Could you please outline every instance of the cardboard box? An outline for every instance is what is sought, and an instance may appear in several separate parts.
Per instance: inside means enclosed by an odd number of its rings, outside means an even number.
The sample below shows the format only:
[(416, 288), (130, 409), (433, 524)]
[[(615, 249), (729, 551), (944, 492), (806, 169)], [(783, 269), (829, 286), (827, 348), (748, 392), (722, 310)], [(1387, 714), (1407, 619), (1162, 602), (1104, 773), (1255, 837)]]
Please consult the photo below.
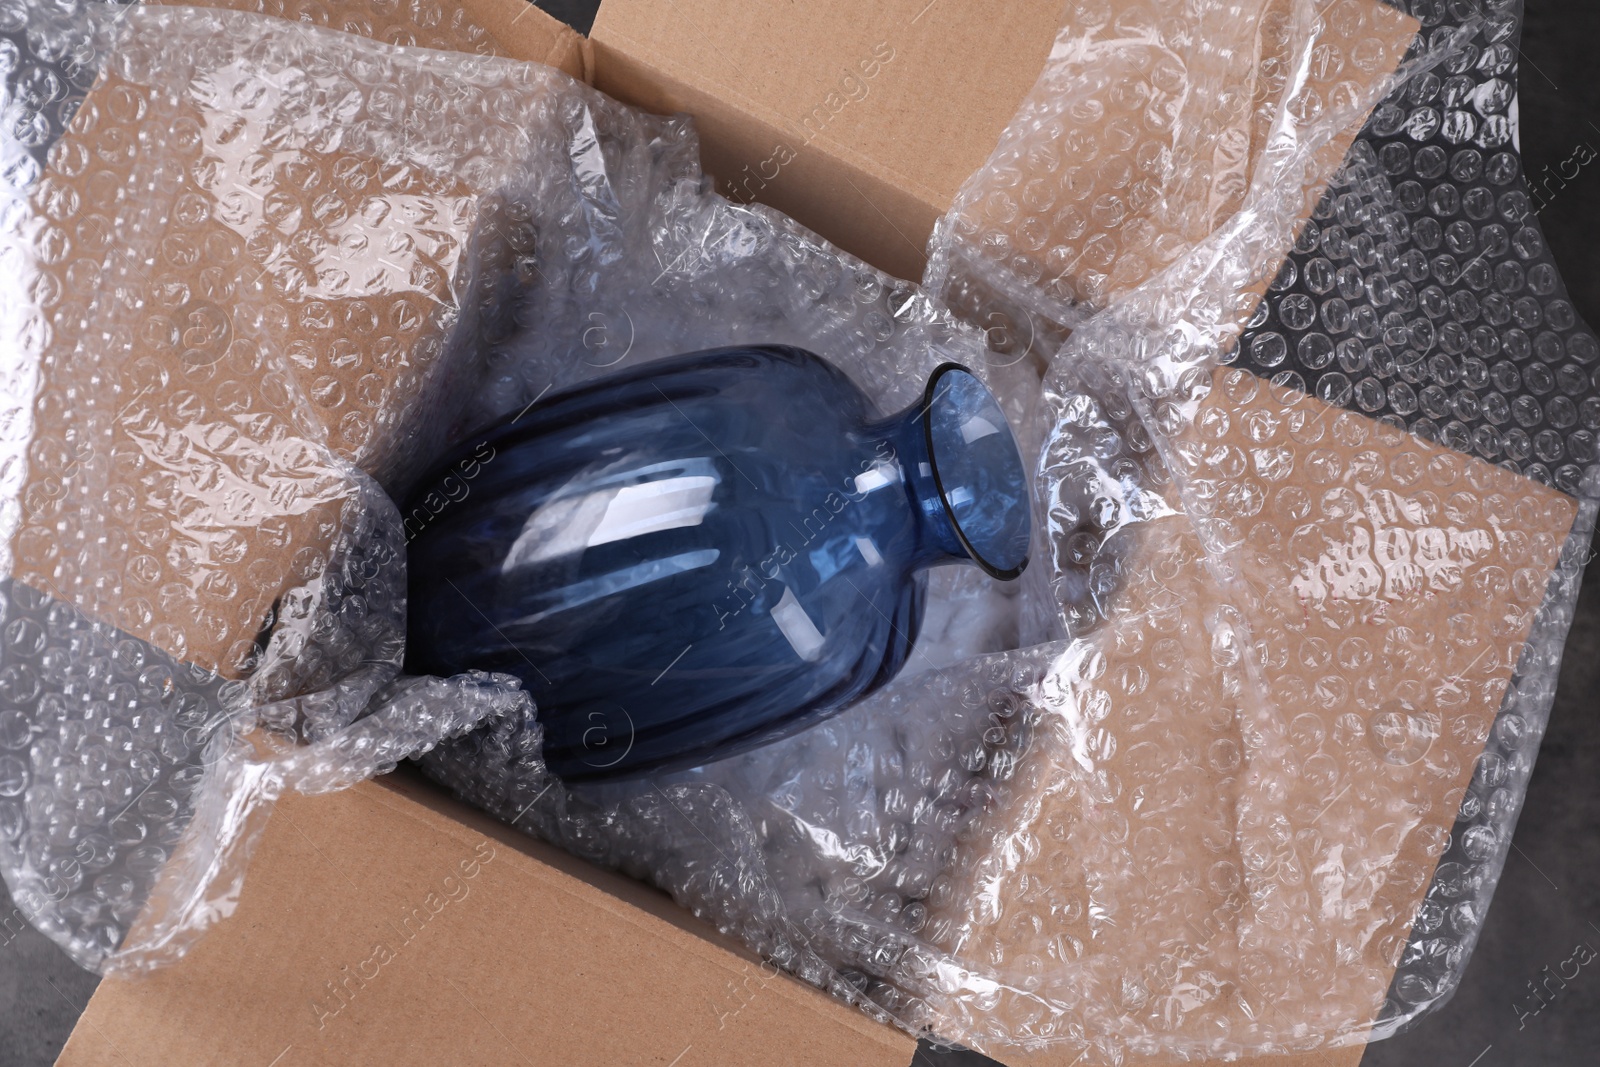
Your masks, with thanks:
[(199, 942), (180, 964), (134, 979), (105, 979), (57, 1062), (65, 1065), (402, 1064), (785, 1064), (809, 1067), (906, 1067), (915, 1045), (908, 1037), (763, 964), (643, 884), (596, 869), (440, 795), (430, 782), (401, 773), (326, 797), (285, 799), (272, 815), (235, 913)]
[[(397, 775), (332, 796), (283, 800), (267, 827), (236, 908), (180, 964), (137, 978), (112, 977), (103, 982), (58, 1062), (73, 1067), (105, 1063), (417, 1064), (508, 1062), (582, 1064), (908, 1064), (915, 1044), (910, 1037), (759, 963), (651, 889), (591, 869), (446, 798), (428, 785)], [(384, 39), (476, 48), (554, 64), (627, 102), (658, 111), (690, 111), (700, 123), (706, 165), (729, 196), (769, 203), (893, 274), (919, 277), (927, 235), (966, 177), (982, 163), (1039, 73), (1060, 22), (1059, 0), (1032, 0), (1009, 6), (1003, 20), (967, 6), (921, 0), (754, 5), (738, 0), (607, 0), (587, 40), (519, 0), (459, 0), (467, 19), (425, 29), (400, 24), (416, 12), (379, 1), (338, 6), (333, 24)], [(1350, 1067), (1362, 1058), (1360, 1047), (1270, 1062), (1288, 1067)], [(1068, 1067), (1073, 1055), (1012, 1056), (1013, 1066)], [(231, 645), (219, 639), (208, 646), (220, 660)]]
[[(273, 812), (234, 915), (207, 934), (179, 964), (136, 978), (109, 977), (102, 982), (57, 1062), (59, 1067), (206, 1065), (396, 1065), (480, 1064), (831, 1067), (909, 1067), (917, 1044), (911, 1037), (763, 964), (647, 886), (589, 866), (439, 794), (432, 784), (403, 771), (332, 796), (285, 799)], [(1258, 1061), (1255, 1067), (1354, 1067), (1362, 1052), (1357, 1048), (1338, 1053)], [(1068, 1067), (1072, 1057), (1011, 1057), (1012, 1067)]]

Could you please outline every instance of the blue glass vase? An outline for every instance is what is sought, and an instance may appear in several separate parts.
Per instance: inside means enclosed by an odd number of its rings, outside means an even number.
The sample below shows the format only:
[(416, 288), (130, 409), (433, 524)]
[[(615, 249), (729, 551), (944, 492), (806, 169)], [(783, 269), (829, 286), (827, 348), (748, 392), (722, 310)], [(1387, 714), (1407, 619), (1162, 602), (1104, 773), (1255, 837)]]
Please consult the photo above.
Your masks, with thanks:
[(763, 346), (713, 350), (660, 361), (553, 396), (460, 449), (431, 474), (403, 510), (410, 540), (408, 670), (446, 675), (473, 668), (514, 673), (532, 692), (548, 767), (567, 782), (630, 776), (703, 764), (781, 738), (836, 712), (896, 676), (912, 651), (923, 615), (926, 567), (968, 560), (999, 579), (1014, 579), (1026, 565), (1031, 524), (1027, 481), (1017, 446), (998, 404), (976, 376), (952, 363), (937, 369), (917, 405), (886, 418), (840, 370), (800, 348)]

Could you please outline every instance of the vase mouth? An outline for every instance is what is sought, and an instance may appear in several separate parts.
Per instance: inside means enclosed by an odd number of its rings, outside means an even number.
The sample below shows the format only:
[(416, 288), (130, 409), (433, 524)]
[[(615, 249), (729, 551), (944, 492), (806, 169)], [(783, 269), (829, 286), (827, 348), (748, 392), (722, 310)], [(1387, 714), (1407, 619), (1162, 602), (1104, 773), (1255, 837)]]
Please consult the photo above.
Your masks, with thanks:
[(929, 378), (922, 404), (926, 453), (942, 507), (960, 543), (975, 564), (993, 578), (1009, 581), (1018, 577), (1027, 566), (1031, 535), (1031, 501), (1026, 471), (1011, 427), (992, 392), (965, 366), (952, 362), (939, 366)]

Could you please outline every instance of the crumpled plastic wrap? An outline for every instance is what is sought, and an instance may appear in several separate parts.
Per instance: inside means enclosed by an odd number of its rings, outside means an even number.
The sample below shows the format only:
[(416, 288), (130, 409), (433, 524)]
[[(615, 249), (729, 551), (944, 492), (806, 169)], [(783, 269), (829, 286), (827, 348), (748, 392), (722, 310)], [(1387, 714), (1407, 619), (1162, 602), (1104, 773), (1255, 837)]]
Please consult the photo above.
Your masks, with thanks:
[[(901, 1024), (989, 1050), (1049, 1049), (1094, 1062), (1316, 1049), (1382, 1037), (1448, 995), (1468, 956), (1504, 853), (1550, 692), (1593, 518), (1596, 489), (1461, 452), (1455, 427), (1439, 433), (1351, 401), (1373, 388), (1318, 388), (1275, 367), (1245, 369), (1296, 278), (1331, 278), (1293, 344), (1377, 367), (1391, 339), (1415, 389), (1450, 384), (1428, 310), (1403, 290), (1431, 226), (1400, 218), (1367, 167), (1378, 131), (1456, 137), (1456, 152), (1504, 149), (1510, 126), (1503, 45), (1516, 26), (1504, 9), (1411, 19), (1372, 3), (1204, 3), (1182, 18), (1142, 3), (1074, 5), (1037, 89), (935, 235), (928, 285), (996, 342), (983, 367), (1040, 455), (1041, 560), (1022, 596), (1000, 601), (942, 589), (941, 618), (906, 676), (838, 719), (759, 752), (658, 780), (567, 792), (537, 762), (538, 733), (502, 722), (436, 749), (423, 763), (467, 798), (583, 856), (646, 878), (794, 972)], [(1579, 393), (1594, 396), (1589, 336), (1559, 307)], [(1477, 118), (1425, 111), (1467, 69), (1488, 88), (1450, 88)], [(1421, 117), (1397, 122), (1393, 100), (1416, 100)], [(1526, 265), (1494, 229), (1480, 239)], [(1448, 218), (1448, 193), (1422, 208)]]
[(4, 262), (4, 598), (0, 778), (0, 869), (22, 911), (86, 967), (142, 966), (170, 958), (232, 904), (252, 839), (275, 795), (346, 787), (487, 718), (527, 704), (511, 678), (401, 679), (405, 600), (404, 533), (395, 506), (376, 480), (411, 455), (411, 425), (435, 403), (442, 330), (455, 313), (455, 274), (477, 199), (528, 158), (531, 139), (557, 137), (599, 97), (552, 70), (517, 63), (396, 49), (286, 21), (197, 9), (8, 4), (1, 13), (11, 71), (6, 98), (0, 262)]
[[(1515, 158), (1515, 3), (1419, 4), (1415, 20), (1366, 0), (1084, 0), (1072, 4), (1038, 86), (935, 233), (925, 289), (886, 277), (772, 211), (710, 194), (689, 120), (641, 116), (550, 70), (481, 55), (405, 50), (283, 21), (197, 9), (5, 8), (34, 59), (7, 91), (5, 357), (9, 598), (0, 638), (0, 870), (29, 916), (89, 966), (153, 966), (230, 907), (254, 827), (275, 794), (345, 786), (409, 756), (468, 800), (583, 857), (645, 879), (790, 971), (900, 1026), (989, 1050), (1048, 1049), (1087, 1064), (1324, 1048), (1390, 1033), (1450, 994), (1479, 930), (1537, 750), (1600, 492), (1598, 352), (1544, 254)], [(422, 455), (579, 380), (687, 349), (748, 342), (801, 344), (836, 362), (890, 410), (911, 400), (936, 364), (954, 358), (986, 376), (1038, 461), (1035, 562), (1018, 589), (954, 567), (934, 573), (926, 631), (901, 678), (837, 718), (778, 744), (693, 771), (570, 791), (546, 773), (524, 695), (505, 677), (401, 678), (405, 524), (393, 507)]]
[[(208, 9), (17, 5), (5, 25), (21, 42), (8, 110), (3, 260), (13, 300), (7, 307), (4, 739), (0, 765), (0, 870), (27, 916), (84, 965), (108, 970), (159, 965), (232, 907), (254, 835), (276, 795), (343, 788), (490, 718), (515, 718), (528, 701), (510, 677), (402, 678), (406, 526), (391, 500), (444, 442), (608, 366), (697, 347), (696, 337), (809, 344), (854, 367), (879, 396), (912, 396), (941, 361), (981, 362), (981, 336), (937, 311), (916, 289), (840, 256), (787, 218), (708, 195), (688, 121), (645, 117), (548, 68), (464, 53), (405, 50), (295, 22)], [(439, 43), (478, 41), (461, 27)]]
[[(1594, 337), (1577, 320), (1544, 250), (1515, 155), (1516, 3), (1416, 4), (1421, 36), (1402, 79), (1376, 107), (1328, 189), (1316, 176), (1359, 95), (1331, 85), (1376, 53), (1390, 13), (1344, 4), (1214, 5), (1225, 27), (1273, 26), (1302, 58), (1265, 147), (1241, 173), (1237, 152), (1132, 179), (1123, 198), (1083, 203), (1072, 157), (1054, 155), (1055, 131), (1097, 113), (1112, 60), (1149, 73), (1141, 88), (1159, 96), (1166, 55), (1128, 31), (1155, 5), (1082, 5), (1083, 36), (1056, 50), (1038, 92), (947, 218), (930, 280), (959, 308), (999, 308), (1011, 337), (1066, 338), (1060, 350), (1014, 354), (1015, 366), (1039, 365), (1050, 429), (1040, 470), (1054, 561), (1045, 598), (1072, 639), (1029, 695), (1035, 729), (1016, 791), (969, 831), (986, 844), (959, 857), (943, 941), (969, 970), (945, 977), (935, 1001), (984, 1043), (1119, 1044), (1130, 1053), (1228, 1056), (1259, 1049), (1306, 1050), (1386, 1036), (1449, 996), (1466, 964), (1506, 852), (1551, 698), (1600, 494), (1600, 381)], [(1186, 249), (1140, 221), (1209, 213), (1218, 227)], [(1202, 16), (1189, 27), (1213, 45), (1228, 37)], [(1146, 111), (1143, 132), (1159, 144), (1167, 125)], [(1232, 144), (1227, 129), (1198, 145)]]

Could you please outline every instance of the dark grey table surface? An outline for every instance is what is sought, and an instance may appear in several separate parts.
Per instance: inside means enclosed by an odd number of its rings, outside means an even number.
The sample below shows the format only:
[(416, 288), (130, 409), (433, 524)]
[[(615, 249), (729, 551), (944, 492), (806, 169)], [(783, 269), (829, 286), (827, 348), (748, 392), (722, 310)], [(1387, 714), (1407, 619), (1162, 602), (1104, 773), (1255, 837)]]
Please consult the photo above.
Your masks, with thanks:
[[(1600, 562), (1590, 564), (1566, 655), (1559, 692), (1506, 868), (1474, 957), (1455, 998), (1408, 1033), (1369, 1048), (1364, 1067), (1550, 1067), (1600, 1063), (1600, 972), (1584, 969), (1535, 1016), (1518, 1012), (1531, 983), (1572, 955), (1579, 942), (1600, 951)], [(1581, 146), (1600, 151), (1600, 5), (1593, 0), (1527, 0), (1521, 85), (1522, 147), (1530, 177), (1558, 168)], [(51, 1064), (97, 984), (96, 977), (77, 968), (52, 944), (25, 924), (0, 886), (0, 1067), (41, 1067)], [(1546, 204), (1540, 219), (1579, 309), (1592, 326), (1600, 327), (1600, 167), (1589, 167)], [(597, 0), (545, 0), (540, 6), (586, 31)], [(970, 1067), (989, 1062), (973, 1054), (922, 1049), (917, 1067)]]

